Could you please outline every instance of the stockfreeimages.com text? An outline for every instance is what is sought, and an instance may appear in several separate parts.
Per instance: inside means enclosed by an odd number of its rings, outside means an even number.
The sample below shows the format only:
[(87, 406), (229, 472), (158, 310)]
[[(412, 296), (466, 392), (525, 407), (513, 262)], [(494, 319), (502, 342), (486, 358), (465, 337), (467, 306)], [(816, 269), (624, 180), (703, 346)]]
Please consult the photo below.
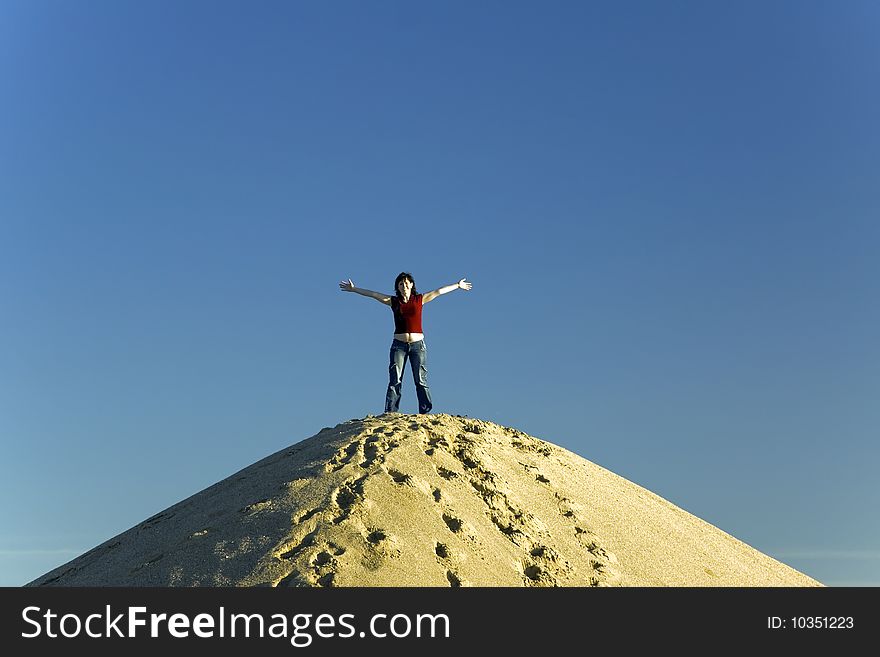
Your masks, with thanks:
[(230, 613), (222, 606), (214, 613), (200, 613), (191, 618), (187, 613), (149, 613), (145, 606), (133, 606), (120, 613), (113, 612), (110, 605), (106, 605), (104, 613), (92, 613), (83, 618), (73, 613), (61, 614), (35, 606), (28, 606), (22, 610), (22, 619), (29, 629), (21, 633), (22, 638), (74, 638), (85, 636), (94, 639), (116, 637), (120, 638), (157, 637), (188, 638), (192, 636), (204, 639), (234, 637), (288, 639), (294, 647), (308, 647), (315, 638), (391, 637), (450, 638), (450, 622), (446, 614), (418, 614), (413, 618), (406, 614), (373, 614), (362, 631), (357, 629), (354, 614), (319, 614), (301, 613), (290, 615), (279, 613), (268, 615), (256, 613)]

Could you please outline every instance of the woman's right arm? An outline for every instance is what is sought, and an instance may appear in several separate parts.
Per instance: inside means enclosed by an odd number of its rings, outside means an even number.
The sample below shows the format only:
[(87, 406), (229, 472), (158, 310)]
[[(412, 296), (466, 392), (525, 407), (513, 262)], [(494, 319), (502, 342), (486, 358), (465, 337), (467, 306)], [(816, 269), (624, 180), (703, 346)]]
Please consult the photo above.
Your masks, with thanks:
[(381, 293), (359, 288), (358, 289), (350, 279), (349, 280), (340, 282), (339, 286), (342, 291), (350, 292), (354, 292), (361, 295), (373, 298), (386, 305), (391, 305), (391, 296), (387, 295)]

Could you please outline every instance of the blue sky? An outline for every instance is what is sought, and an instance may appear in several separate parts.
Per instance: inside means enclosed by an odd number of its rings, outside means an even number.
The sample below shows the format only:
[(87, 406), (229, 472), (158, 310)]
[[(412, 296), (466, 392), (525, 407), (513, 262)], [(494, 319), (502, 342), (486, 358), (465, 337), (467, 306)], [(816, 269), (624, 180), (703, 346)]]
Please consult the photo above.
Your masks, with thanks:
[[(880, 309), (880, 130), (880, 10), (875, 2), (226, 2), (6, 1), (0, 4), (0, 320), (0, 585), (19, 586), (272, 452), (349, 419), (382, 413), (393, 321), (386, 306), (339, 290), (340, 279), (390, 294), (396, 273), (410, 270), (422, 292), (468, 277), (475, 288), (445, 295), (425, 308), (424, 322), (435, 411), (484, 418), (552, 441), (643, 486), (757, 548), (830, 585), (880, 585), (880, 446)], [(417, 411), (412, 380), (405, 379), (401, 411)]]

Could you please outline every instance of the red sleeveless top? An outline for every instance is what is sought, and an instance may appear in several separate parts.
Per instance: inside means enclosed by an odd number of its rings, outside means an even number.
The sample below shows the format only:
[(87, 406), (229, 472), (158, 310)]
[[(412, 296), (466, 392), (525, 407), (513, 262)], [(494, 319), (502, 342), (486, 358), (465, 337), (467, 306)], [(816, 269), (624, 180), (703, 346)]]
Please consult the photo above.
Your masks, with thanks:
[(394, 316), (395, 330), (395, 334), (402, 333), (422, 333), (422, 294), (411, 295), (409, 302), (404, 303), (396, 296), (391, 298), (391, 306)]

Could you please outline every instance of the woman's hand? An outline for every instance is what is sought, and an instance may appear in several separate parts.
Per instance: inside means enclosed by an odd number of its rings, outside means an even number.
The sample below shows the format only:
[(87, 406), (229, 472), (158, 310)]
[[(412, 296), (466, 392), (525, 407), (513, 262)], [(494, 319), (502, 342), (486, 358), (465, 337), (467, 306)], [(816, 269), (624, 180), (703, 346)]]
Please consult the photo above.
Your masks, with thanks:
[(349, 280), (340, 282), (339, 286), (342, 291), (353, 292), (355, 288), (355, 285), (351, 279), (347, 279)]
[(472, 284), (469, 282), (464, 278), (458, 282), (458, 287), (461, 289), (465, 290), (469, 290), (472, 288)]

